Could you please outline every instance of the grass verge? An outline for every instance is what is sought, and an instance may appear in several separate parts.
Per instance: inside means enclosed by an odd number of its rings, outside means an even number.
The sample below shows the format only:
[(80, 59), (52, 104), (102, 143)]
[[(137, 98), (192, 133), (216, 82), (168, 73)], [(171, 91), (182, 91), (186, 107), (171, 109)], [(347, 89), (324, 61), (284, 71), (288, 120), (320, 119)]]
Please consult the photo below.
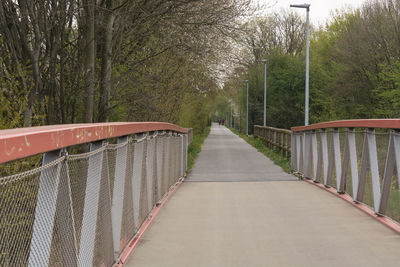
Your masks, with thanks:
[(252, 135), (247, 136), (244, 134), (239, 134), (238, 130), (233, 129), (229, 128), (231, 131), (243, 139), (248, 143), (254, 147), (260, 152), (266, 156), (270, 159), (277, 165), (281, 167), (285, 172), (290, 173), (291, 173), (290, 159), (283, 156), (281, 154), (278, 150), (274, 150), (270, 149), (266, 146), (266, 143), (262, 139), (256, 138)]
[(200, 134), (195, 134), (194, 133), (192, 142), (189, 146), (188, 151), (188, 161), (187, 174), (189, 174), (190, 173), (192, 169), (196, 158), (197, 158), (198, 154), (201, 150), (202, 144), (206, 137), (209, 135), (210, 131), (210, 127), (208, 127)]

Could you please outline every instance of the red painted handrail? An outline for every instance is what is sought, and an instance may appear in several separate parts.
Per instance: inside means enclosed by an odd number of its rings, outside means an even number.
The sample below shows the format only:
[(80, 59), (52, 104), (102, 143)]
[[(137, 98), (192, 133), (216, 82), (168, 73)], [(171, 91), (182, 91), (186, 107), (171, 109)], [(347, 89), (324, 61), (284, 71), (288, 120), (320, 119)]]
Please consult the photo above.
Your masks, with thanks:
[(356, 120), (343, 120), (337, 121), (325, 122), (314, 124), (307, 126), (301, 126), (293, 127), (290, 129), (294, 132), (314, 130), (318, 129), (331, 128), (381, 128), (396, 129), (400, 129), (400, 119), (358, 119)]
[(0, 163), (3, 163), (54, 150), (80, 144), (111, 138), (138, 133), (161, 130), (169, 130), (182, 133), (188, 133), (188, 129), (182, 128), (173, 124), (160, 122), (114, 122), (110, 123), (71, 124), (32, 127), (4, 130), (0, 130)]

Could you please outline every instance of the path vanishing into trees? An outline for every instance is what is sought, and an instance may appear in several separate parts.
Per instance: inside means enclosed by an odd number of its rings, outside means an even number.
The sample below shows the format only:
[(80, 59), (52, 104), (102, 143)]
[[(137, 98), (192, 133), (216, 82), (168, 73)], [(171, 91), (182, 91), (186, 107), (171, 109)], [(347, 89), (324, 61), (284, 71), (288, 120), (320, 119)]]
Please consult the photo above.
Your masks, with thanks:
[(400, 236), (369, 216), (339, 198), (286, 173), (254, 148), (225, 128), (214, 124), (190, 175), (165, 204), (140, 240), (138, 245), (125, 266), (363, 266), (400, 266)]

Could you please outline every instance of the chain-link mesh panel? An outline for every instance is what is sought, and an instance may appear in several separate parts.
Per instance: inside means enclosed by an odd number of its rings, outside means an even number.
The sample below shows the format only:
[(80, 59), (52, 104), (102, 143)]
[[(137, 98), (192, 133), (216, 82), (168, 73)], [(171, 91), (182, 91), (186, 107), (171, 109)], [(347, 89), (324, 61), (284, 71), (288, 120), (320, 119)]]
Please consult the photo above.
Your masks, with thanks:
[[(118, 163), (116, 160), (117, 149), (121, 147), (121, 146), (115, 145), (108, 145), (106, 150), (108, 162), (107, 160), (108, 172), (108, 174), (110, 186), (110, 196), (111, 200), (113, 198), (114, 186), (115, 178), (116, 166)], [(128, 143), (122, 145), (122, 148), (123, 147), (128, 146)]]
[(170, 157), (171, 158), (169, 183), (168, 184), (168, 189), (173, 183), (174, 179), (176, 175), (176, 137), (174, 133), (171, 138), (171, 142)]
[(157, 200), (161, 199), (163, 195), (163, 182), (164, 170), (163, 170), (165, 162), (164, 155), (164, 143), (165, 137), (161, 136), (157, 136), (156, 142), (157, 142), (157, 190)]
[[(400, 180), (397, 172), (397, 168), (394, 168), (394, 170), (391, 182), (387, 209), (386, 214), (390, 217), (399, 222), (400, 222)], [(396, 138), (400, 138), (400, 135), (397, 133), (393, 133), (393, 134)]]
[(89, 161), (89, 157), (82, 156), (80, 157), (70, 157), (68, 160), (69, 173), (71, 184), (72, 204), (74, 215), (75, 228), (75, 232), (77, 243), (77, 250), (79, 251), (80, 247), (81, 233), (84, 205), (85, 193), (86, 186)]
[(152, 162), (152, 167), (153, 171), (152, 175), (153, 179), (152, 188), (152, 206), (155, 207), (159, 199), (158, 196), (158, 164), (157, 166), (158, 156), (157, 137), (157, 135), (156, 134), (152, 140), (153, 143), (152, 148), (153, 157)]
[(63, 164), (60, 176), (60, 183), (57, 200), (57, 205), (55, 221), (50, 260), (49, 266), (77, 266), (77, 252), (76, 243), (75, 228), (72, 204), (72, 199), (71, 182), (69, 173), (68, 164)]
[(153, 176), (152, 178), (153, 173), (152, 162), (153, 158), (152, 147), (152, 138), (148, 137), (147, 141), (146, 156), (146, 165), (145, 163), (146, 174), (145, 178), (146, 184), (146, 193), (145, 191), (147, 198), (147, 207), (146, 212), (150, 212), (152, 208), (152, 200), (153, 180)]
[(99, 144), (92, 144), (90, 149), (94, 152), (88, 153), (89, 159), (88, 157), (89, 165), (88, 163), (87, 180), (85, 190), (82, 223), (81, 229), (79, 254), (78, 261), (80, 266), (86, 265), (87, 266), (91, 266), (98, 259), (94, 252), (94, 249), (97, 244), (98, 237), (96, 225), (98, 220), (100, 203), (100, 189), (102, 188), (104, 168), (103, 170), (105, 156), (104, 149), (95, 149), (101, 145)]
[[(367, 168), (365, 182), (364, 193), (362, 196), (362, 202), (372, 207), (374, 207), (373, 191), (372, 178), (370, 163), (369, 156), (369, 152), (367, 149), (360, 159), (360, 163), (361, 162), (363, 157), (367, 157)], [(371, 133), (365, 132), (364, 136), (364, 140), (368, 135), (372, 135)], [(363, 150), (366, 145), (364, 142), (363, 146)], [(362, 168), (362, 164), (360, 164), (360, 168)]]
[[(29, 255), (39, 253), (43, 249), (48, 257), (50, 253), (50, 248), (53, 226), (53, 222), (43, 218), (39, 221), (36, 217), (44, 216), (55, 213), (55, 205), (54, 201), (45, 201), (54, 199), (57, 193), (61, 169), (65, 158), (60, 156), (57, 160), (38, 168), (22, 173), (2, 178), (0, 178), (0, 242), (0, 266), (27, 266), (29, 259), (33, 264), (36, 260)], [(36, 242), (32, 245), (32, 236), (35, 236), (35, 241), (42, 240), (42, 243)], [(44, 233), (37, 230), (45, 228), (50, 230)], [(46, 190), (51, 191), (50, 196), (45, 195)], [(40, 199), (40, 206), (36, 205)]]
[[(29, 261), (39, 266), (111, 266), (136, 233), (139, 227), (149, 215), (154, 206), (183, 174), (186, 167), (181, 165), (187, 160), (182, 160), (182, 154), (187, 157), (186, 136), (160, 134), (153, 137), (143, 138), (134, 143), (127, 141), (123, 144), (111, 145), (101, 142), (93, 143), (91, 152), (77, 155), (61, 156), (42, 167), (21, 174), (0, 178), (0, 266), (27, 266)], [(123, 166), (123, 191), (115, 191), (116, 173)], [(120, 227), (113, 226), (112, 210), (120, 208)], [(118, 207), (113, 206), (113, 194), (124, 194), (120, 199), (123, 204)], [(119, 247), (114, 249), (113, 232), (120, 231)], [(125, 149), (124, 159), (117, 160), (118, 149)], [(32, 242), (35, 230), (38, 237)]]
[(93, 266), (111, 266), (114, 260), (113, 255), (113, 243), (111, 211), (111, 201), (109, 169), (109, 155), (114, 157), (110, 160), (115, 163), (115, 153), (110, 153), (106, 150), (103, 157), (103, 163), (102, 167), (100, 189), (97, 219), (96, 228), (96, 233)]
[(141, 223), (140, 200), (141, 202), (141, 192), (143, 177), (143, 170), (144, 148), (144, 144), (142, 140), (141, 142), (137, 142), (134, 146), (134, 152), (133, 173), (132, 180), (133, 210), (134, 214), (135, 232), (140, 227)]
[[(135, 224), (133, 208), (133, 193), (132, 186), (134, 158), (134, 144), (129, 142), (128, 146), (126, 166), (125, 185), (124, 189), (123, 206), (121, 226), (120, 248), (118, 252), (121, 253), (123, 249), (127, 246), (130, 239), (132, 239), (135, 234)], [(117, 164), (123, 164), (123, 162), (117, 162)]]
[(170, 176), (170, 164), (171, 160), (170, 155), (170, 138), (171, 138), (168, 134), (167, 136), (162, 139), (164, 139), (163, 146), (163, 177), (161, 182), (162, 184), (162, 197), (167, 191), (169, 178)]
[(148, 199), (147, 191), (148, 183), (146, 175), (147, 170), (146, 166), (147, 156), (147, 140), (143, 140), (143, 158), (141, 168), (142, 168), (142, 172), (140, 177), (141, 181), (140, 193), (139, 208), (139, 222), (138, 226), (141, 226), (147, 216), (149, 211), (148, 208), (148, 202), (147, 197)]
[(183, 152), (184, 153), (183, 158), (184, 160), (183, 165), (184, 163), (183, 169), (185, 173), (187, 166), (187, 158), (188, 142), (188, 135), (186, 135), (188, 134), (184, 135), (184, 139), (183, 143), (184, 147)]
[[(331, 178), (329, 183), (327, 184), (330, 186), (337, 189), (337, 175), (335, 165), (334, 137), (334, 135), (333, 131), (329, 130), (328, 132), (327, 130), (328, 149), (328, 154), (329, 168), (332, 168), (331, 173)], [(329, 178), (329, 173), (328, 176)]]
[[(0, 179), (0, 197), (1, 195), (0, 207), (0, 266), (26, 266), (28, 261), (33, 224), (36, 205), (37, 195), (39, 184), (40, 171), (34, 169), (33, 171), (3, 178)], [(57, 166), (48, 167), (54, 172)]]
[[(346, 177), (344, 191), (345, 192), (348, 194), (353, 197), (353, 179), (351, 170), (351, 166), (350, 157), (348, 160), (348, 167), (346, 173)], [(351, 149), (349, 142), (350, 137), (348, 136), (353, 133), (351, 131), (346, 129), (345, 134), (346, 135), (341, 136), (341, 143), (343, 142), (344, 144), (342, 147), (343, 150), (342, 155), (343, 155), (342, 158), (344, 158), (344, 155), (346, 148), (347, 150), (346, 146), (350, 148), (348, 149)], [(354, 151), (352, 152), (356, 154), (356, 151)], [(348, 152), (350, 156), (350, 151), (348, 151)], [(345, 164), (342, 160), (343, 164), (344, 165), (346, 165)], [(358, 163), (357, 165), (357, 170), (358, 168)], [(342, 166), (343, 169), (345, 167), (343, 166)], [(343, 137), (343, 141), (342, 140)], [(347, 141), (346, 139), (347, 137)]]
[(170, 138), (171, 143), (170, 148), (170, 152), (169, 156), (171, 160), (169, 167), (169, 177), (167, 190), (168, 192), (168, 190), (172, 184), (175, 176), (176, 162), (176, 138), (173, 134)]
[(173, 181), (175, 176), (176, 162), (176, 138), (175, 134), (172, 134), (171, 140), (170, 155), (171, 160), (170, 165), (170, 173), (168, 185), (168, 189), (170, 187)]

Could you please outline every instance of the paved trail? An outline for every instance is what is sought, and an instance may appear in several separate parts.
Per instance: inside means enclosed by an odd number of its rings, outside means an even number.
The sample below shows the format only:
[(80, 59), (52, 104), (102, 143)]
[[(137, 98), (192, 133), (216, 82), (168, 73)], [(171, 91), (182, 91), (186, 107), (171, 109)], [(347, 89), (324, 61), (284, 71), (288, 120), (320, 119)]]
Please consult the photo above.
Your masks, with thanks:
[(244, 266), (369, 266), (400, 266), (400, 236), (344, 201), (310, 184), (297, 180), (294, 176), (284, 173), (280, 167), (273, 165), (271, 161), (258, 152), (223, 126), (213, 125), (211, 132), (204, 144), (193, 171), (162, 209), (140, 241), (138, 246), (129, 259), (126, 266), (180, 266), (184, 267), (201, 266)]

